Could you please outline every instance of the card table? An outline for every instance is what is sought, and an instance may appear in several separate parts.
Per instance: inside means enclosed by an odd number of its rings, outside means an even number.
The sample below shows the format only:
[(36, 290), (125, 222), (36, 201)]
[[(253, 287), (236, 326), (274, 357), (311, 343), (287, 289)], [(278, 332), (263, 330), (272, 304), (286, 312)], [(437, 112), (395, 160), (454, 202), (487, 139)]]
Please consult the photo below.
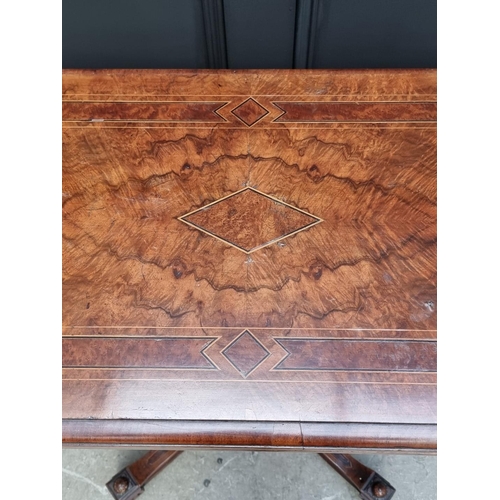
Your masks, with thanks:
[(391, 485), (345, 453), (436, 453), (436, 70), (64, 70), (63, 75), (63, 445), (68, 446), (132, 447), (151, 450), (145, 458), (114, 477), (109, 489), (117, 499), (135, 498), (144, 483), (184, 449), (301, 450), (319, 453), (360, 491), (362, 498), (391, 498)]

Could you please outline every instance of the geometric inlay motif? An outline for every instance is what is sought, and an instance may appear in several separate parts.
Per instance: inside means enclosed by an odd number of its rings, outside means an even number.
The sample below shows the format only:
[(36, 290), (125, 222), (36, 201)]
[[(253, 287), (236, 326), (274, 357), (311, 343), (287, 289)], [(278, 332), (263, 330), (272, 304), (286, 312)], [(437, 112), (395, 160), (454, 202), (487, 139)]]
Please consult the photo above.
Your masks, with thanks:
[(241, 334), (222, 351), (222, 353), (226, 358), (240, 373), (245, 378), (261, 364), (270, 354), (270, 352), (247, 330), (246, 330)]
[(249, 187), (243, 189), (180, 217), (179, 220), (236, 248), (246, 253), (250, 253), (318, 224), (322, 219)]
[(248, 126), (251, 127), (270, 112), (262, 106), (252, 98), (249, 98), (237, 107), (230, 112)]

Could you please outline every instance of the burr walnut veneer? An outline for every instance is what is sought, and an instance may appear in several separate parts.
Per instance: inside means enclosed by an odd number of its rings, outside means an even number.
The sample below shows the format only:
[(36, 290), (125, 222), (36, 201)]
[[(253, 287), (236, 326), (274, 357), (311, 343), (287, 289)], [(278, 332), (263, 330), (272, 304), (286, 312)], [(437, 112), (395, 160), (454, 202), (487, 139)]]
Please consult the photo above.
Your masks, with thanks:
[(331, 451), (433, 452), (436, 447), (436, 78), (435, 70), (291, 71), (70, 71), (63, 75), (63, 439), (66, 445), (131, 446), (150, 449), (226, 448)]

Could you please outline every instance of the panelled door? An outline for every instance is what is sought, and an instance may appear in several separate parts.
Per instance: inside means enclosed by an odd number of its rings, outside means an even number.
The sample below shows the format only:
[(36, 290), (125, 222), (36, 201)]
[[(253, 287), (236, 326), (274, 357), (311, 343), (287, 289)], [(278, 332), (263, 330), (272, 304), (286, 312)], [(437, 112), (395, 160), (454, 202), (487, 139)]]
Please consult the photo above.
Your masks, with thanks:
[(436, 68), (436, 0), (63, 0), (63, 68), (363, 68)]

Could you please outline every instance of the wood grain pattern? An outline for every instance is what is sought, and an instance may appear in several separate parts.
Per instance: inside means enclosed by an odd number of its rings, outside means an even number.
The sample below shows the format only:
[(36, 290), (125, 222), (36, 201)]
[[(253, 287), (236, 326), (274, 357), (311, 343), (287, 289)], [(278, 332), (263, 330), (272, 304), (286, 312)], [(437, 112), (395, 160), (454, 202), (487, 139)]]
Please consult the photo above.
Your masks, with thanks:
[(254, 251), (278, 241), (320, 222), (321, 220), (269, 196), (250, 188), (243, 188), (243, 190), (201, 208), (194, 212), (181, 217), (181, 220), (247, 253)]
[(249, 97), (265, 95), (276, 96), (311, 96), (325, 95), (337, 99), (343, 97), (351, 101), (362, 100), (367, 96), (375, 97), (379, 100), (421, 100), (425, 95), (436, 101), (436, 71), (400, 69), (384, 70), (298, 70), (253, 70), (177, 70), (173, 71), (157, 70), (63, 70), (63, 99), (68, 99), (73, 96), (83, 99), (91, 95), (99, 95), (113, 99), (119, 96), (155, 96), (228, 95)]
[(85, 418), (102, 419), (115, 418), (201, 420), (308, 422), (343, 422), (425, 424), (436, 423), (435, 386), (427, 384), (353, 383), (317, 383), (310, 381), (270, 382), (244, 379), (236, 373), (233, 380), (213, 380), (200, 376), (196, 380), (172, 379), (114, 379), (111, 373), (106, 379), (67, 379), (63, 381), (63, 410), (65, 418), (76, 419)]
[(249, 98), (231, 111), (235, 116), (248, 126), (252, 126), (269, 113), (269, 111), (252, 98)]
[(351, 102), (338, 103), (326, 102), (273, 102), (276, 106), (283, 110), (283, 114), (274, 121), (291, 123), (312, 121), (316, 122), (337, 122), (392, 121), (435, 121), (437, 117), (437, 103), (416, 103), (394, 102), (379, 103)]
[(123, 102), (76, 102), (63, 102), (62, 111), (62, 117), (64, 121), (80, 121), (84, 120), (95, 121), (110, 121), (114, 122), (129, 121), (160, 121), (183, 122), (225, 122), (223, 118), (216, 111), (227, 103), (223, 102)]
[(289, 339), (275, 339), (289, 354), (273, 369), (278, 370), (356, 370), (389, 371), (436, 371), (437, 364), (436, 342), (406, 341), (382, 341), (365, 340), (361, 341), (351, 340), (319, 339), (287, 338)]
[(203, 353), (216, 338), (158, 338), (154, 339), (98, 338), (79, 337), (63, 339), (63, 367), (78, 367), (95, 368), (99, 367), (148, 368), (206, 369), (217, 369)]
[(271, 353), (247, 330), (246, 330), (226, 347), (222, 352), (222, 353), (231, 364), (245, 377), (246, 377), (260, 365)]
[[(260, 131), (257, 142), (250, 141), (251, 132), (206, 131), (196, 136), (175, 128), (164, 141), (164, 130), (84, 129), (65, 130), (64, 226), (65, 248), (64, 270), (65, 276), (64, 301), (74, 306), (64, 309), (66, 325), (177, 326), (305, 327), (435, 329), (435, 246), (435, 166), (427, 164), (435, 156), (435, 131), (420, 130), (374, 131), (305, 131)], [(222, 242), (187, 226), (177, 218), (242, 189), (246, 184), (324, 220), (319, 225), (260, 250), (247, 262), (247, 255)], [(372, 143), (368, 152), (362, 145)]]
[[(356, 449), (365, 445), (354, 436), (373, 423), (393, 426), (391, 436), (370, 434), (367, 447), (391, 447), (429, 450), (436, 446), (432, 432), (414, 442), (408, 429), (436, 429), (436, 182), (435, 71), (129, 71), (66, 71), (63, 80), (63, 364), (63, 415), (66, 423), (65, 443), (108, 443), (105, 435), (119, 419), (133, 420), (132, 428), (139, 432), (144, 421), (206, 421), (195, 434), (200, 443), (216, 446), (209, 434), (224, 422), (240, 422), (243, 427), (272, 422), (292, 426), (275, 447), (306, 448), (304, 425), (351, 425), (349, 433), (331, 439), (318, 430), (313, 447)], [(162, 439), (144, 436), (143, 444), (181, 445), (183, 436), (170, 434)], [(252, 447), (253, 436), (234, 441), (224, 434), (228, 446)], [(72, 423), (92, 419), (92, 426), (74, 427)], [(266, 437), (258, 446), (275, 446)]]

